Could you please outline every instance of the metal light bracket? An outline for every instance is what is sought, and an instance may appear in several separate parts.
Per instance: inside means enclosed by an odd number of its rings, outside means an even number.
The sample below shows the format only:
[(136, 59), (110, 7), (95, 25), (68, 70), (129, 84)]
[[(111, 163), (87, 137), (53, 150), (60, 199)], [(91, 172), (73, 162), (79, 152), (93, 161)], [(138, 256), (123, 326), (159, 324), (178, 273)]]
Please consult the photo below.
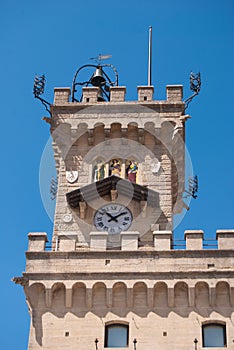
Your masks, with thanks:
[(192, 197), (192, 198), (196, 199), (197, 197), (196, 193), (198, 193), (198, 176), (196, 175), (193, 177), (189, 177), (188, 182), (189, 188), (184, 192), (188, 195), (184, 196), (184, 198)]
[(45, 85), (46, 79), (44, 74), (41, 76), (36, 75), (34, 79), (33, 93), (35, 98), (39, 99), (42, 103), (47, 111), (50, 115), (52, 117), (49, 107), (52, 105), (49, 102), (39, 96), (43, 94), (45, 89)]
[(185, 105), (184, 112), (187, 109), (189, 104), (195, 96), (199, 94), (201, 87), (201, 76), (200, 72), (196, 73), (191, 72), (190, 75), (190, 90), (193, 91), (193, 94), (188, 98), (184, 101)]

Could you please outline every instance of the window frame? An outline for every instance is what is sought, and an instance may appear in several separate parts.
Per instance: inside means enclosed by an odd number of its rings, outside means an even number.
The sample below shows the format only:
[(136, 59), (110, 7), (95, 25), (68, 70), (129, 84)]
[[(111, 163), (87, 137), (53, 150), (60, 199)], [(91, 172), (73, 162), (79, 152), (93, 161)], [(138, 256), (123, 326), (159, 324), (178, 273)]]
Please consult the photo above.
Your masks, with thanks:
[(113, 348), (108, 345), (108, 331), (111, 327), (115, 327), (116, 326), (124, 328), (127, 332), (126, 333), (126, 346), (122, 347), (124, 346), (117, 347), (120, 348), (126, 348), (126, 350), (129, 346), (129, 324), (125, 323), (117, 322), (113, 323), (109, 323), (105, 325), (105, 331), (104, 344), (104, 348)]
[[(207, 323), (203, 323), (202, 326), (202, 347), (205, 348), (210, 348), (208, 349), (217, 348), (227, 348), (227, 338), (226, 325), (225, 323), (217, 322), (209, 322)], [(224, 345), (222, 347), (218, 346), (214, 347), (215, 346), (206, 346), (205, 343), (205, 328), (211, 327), (213, 326), (222, 328), (223, 334), (223, 341)]]

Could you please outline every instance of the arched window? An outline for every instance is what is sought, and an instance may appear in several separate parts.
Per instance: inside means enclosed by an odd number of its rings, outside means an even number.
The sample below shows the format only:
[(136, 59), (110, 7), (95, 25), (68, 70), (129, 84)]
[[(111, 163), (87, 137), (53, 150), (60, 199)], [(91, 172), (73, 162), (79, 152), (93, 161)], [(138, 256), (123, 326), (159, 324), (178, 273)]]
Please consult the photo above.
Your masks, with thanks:
[(106, 325), (105, 330), (105, 347), (109, 347), (116, 348), (120, 347), (121, 348), (128, 347), (128, 337), (129, 329), (128, 325), (122, 324), (116, 324), (118, 323), (114, 324)]
[(204, 324), (202, 327), (203, 347), (226, 347), (226, 326), (222, 324), (216, 323), (207, 323), (209, 324)]

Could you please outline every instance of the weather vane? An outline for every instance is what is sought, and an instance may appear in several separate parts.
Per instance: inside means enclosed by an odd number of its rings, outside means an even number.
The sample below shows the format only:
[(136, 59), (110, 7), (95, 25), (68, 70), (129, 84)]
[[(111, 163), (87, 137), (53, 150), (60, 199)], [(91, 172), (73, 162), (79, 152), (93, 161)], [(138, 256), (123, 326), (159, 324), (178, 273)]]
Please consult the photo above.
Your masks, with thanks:
[(100, 54), (96, 57), (93, 57), (89, 59), (91, 60), (95, 60), (98, 65), (102, 64), (101, 63), (101, 61), (109, 59), (113, 56), (111, 55), (104, 55)]

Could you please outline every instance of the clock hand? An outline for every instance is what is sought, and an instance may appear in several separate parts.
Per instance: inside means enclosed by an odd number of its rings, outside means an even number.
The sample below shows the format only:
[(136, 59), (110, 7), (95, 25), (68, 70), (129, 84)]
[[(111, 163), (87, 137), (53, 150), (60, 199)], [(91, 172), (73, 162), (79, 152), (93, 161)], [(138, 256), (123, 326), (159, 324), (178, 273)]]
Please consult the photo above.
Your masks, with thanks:
[(103, 215), (105, 214), (111, 218), (107, 221), (109, 222), (113, 221), (117, 222), (116, 218), (112, 215), (106, 211), (104, 209), (103, 212), (99, 212)]
[(114, 218), (111, 214), (104, 210), (103, 211), (102, 213), (100, 210), (100, 214), (103, 215), (105, 214), (111, 218)]
[(113, 217), (107, 221), (110, 222), (114, 220), (116, 222), (118, 222), (116, 219), (121, 216), (127, 214), (127, 212), (123, 212), (115, 216), (111, 216)]

